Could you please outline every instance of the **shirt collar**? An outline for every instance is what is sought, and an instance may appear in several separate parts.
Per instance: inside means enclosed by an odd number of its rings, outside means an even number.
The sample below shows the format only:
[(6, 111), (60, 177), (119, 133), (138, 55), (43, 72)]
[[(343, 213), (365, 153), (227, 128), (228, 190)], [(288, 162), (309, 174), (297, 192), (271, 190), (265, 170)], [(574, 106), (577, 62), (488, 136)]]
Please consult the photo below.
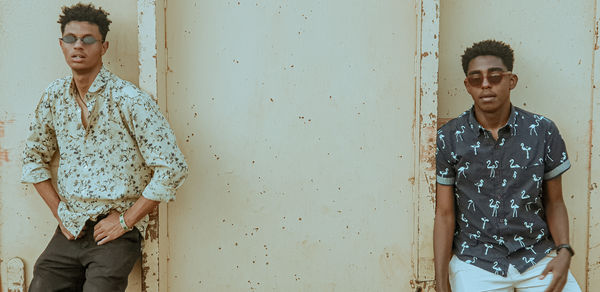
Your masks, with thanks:
[(96, 93), (100, 90), (104, 88), (106, 84), (109, 79), (110, 72), (103, 66), (102, 66), (94, 81), (88, 90), (89, 93)]
[[(469, 113), (468, 122), (470, 127), (476, 134), (480, 134), (486, 132), (485, 128), (480, 125), (475, 116), (475, 110), (473, 105), (469, 111)], [(501, 129), (506, 127), (509, 126), (510, 128), (514, 128), (517, 123), (517, 118), (519, 114), (516, 107), (514, 107), (511, 103), (511, 109), (509, 117), (506, 124), (502, 127), (501, 128)]]

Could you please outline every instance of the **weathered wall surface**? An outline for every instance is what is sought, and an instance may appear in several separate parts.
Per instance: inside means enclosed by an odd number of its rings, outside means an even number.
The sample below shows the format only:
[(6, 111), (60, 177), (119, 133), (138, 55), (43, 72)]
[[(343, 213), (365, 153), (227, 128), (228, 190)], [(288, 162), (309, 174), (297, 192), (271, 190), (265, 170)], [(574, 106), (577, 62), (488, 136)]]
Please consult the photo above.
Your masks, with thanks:
[[(47, 207), (31, 185), (20, 184), (21, 162), (21, 154), (28, 129), (31, 115), (40, 98), (43, 91), (49, 83), (70, 73), (59, 46), (60, 26), (57, 22), (61, 6), (74, 4), (79, 1), (18, 1), (0, 0), (0, 79), (3, 83), (0, 87), (0, 261), (5, 261), (16, 256), (24, 258), (26, 270), (26, 281), (30, 282), (33, 265), (53, 234), (56, 226), (56, 221)], [(109, 17), (113, 22), (107, 37), (110, 46), (104, 60), (109, 69), (123, 78), (137, 84), (138, 77), (137, 60), (137, 13), (135, 1), (107, 1), (93, 1), (98, 6), (105, 8), (111, 13)], [(141, 282), (139, 264), (130, 278), (130, 287), (128, 291), (139, 291)], [(6, 272), (3, 264), (0, 277)]]
[(167, 105), (169, 116), (191, 168), (190, 178), (178, 194), (177, 202), (169, 204), (169, 291), (409, 291), (412, 277), (413, 207), (414, 153), (416, 20), (415, 1), (311, 1), (168, 1), (167, 6), (167, 38), (168, 50)]
[(572, 262), (572, 271), (582, 287), (600, 287), (600, 277), (587, 277), (590, 268), (598, 275), (598, 252), (590, 257), (588, 251), (590, 238), (598, 237), (597, 216), (591, 222), (592, 208), (599, 203), (590, 197), (589, 180), (597, 181), (597, 176), (591, 176), (590, 168), (591, 134), (599, 135), (597, 129), (591, 130), (591, 120), (599, 115), (597, 106), (592, 110), (592, 80), (594, 68), (595, 14), (596, 0), (580, 1), (575, 5), (570, 1), (503, 1), (499, 2), (468, 0), (455, 1), (442, 1), (440, 21), (440, 68), (439, 115), (443, 118), (454, 117), (471, 106), (472, 101), (463, 86), (464, 74), (459, 60), (465, 48), (477, 41), (492, 38), (508, 42), (515, 51), (514, 71), (519, 77), (518, 85), (511, 95), (513, 104), (526, 110), (542, 114), (556, 122), (567, 145), (572, 167), (563, 177), (564, 198), (569, 212), (571, 243), (577, 253)]

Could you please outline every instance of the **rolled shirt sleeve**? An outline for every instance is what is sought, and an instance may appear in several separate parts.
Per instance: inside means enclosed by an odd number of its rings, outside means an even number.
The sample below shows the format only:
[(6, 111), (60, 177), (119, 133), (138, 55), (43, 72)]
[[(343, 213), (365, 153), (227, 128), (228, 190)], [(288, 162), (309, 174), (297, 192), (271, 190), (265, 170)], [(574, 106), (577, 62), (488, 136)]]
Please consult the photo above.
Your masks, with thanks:
[(167, 121), (160, 111), (155, 101), (151, 99), (148, 95), (142, 94), (140, 98), (135, 99), (131, 106), (131, 121), (135, 139), (146, 164), (153, 169), (153, 174), (150, 181), (143, 191), (142, 195), (149, 200), (169, 202), (175, 199), (176, 190), (183, 182), (187, 176), (188, 172), (188, 167), (183, 155), (177, 145), (175, 136)]
[(447, 138), (446, 140), (447, 134), (446, 127), (442, 127), (442, 129), (438, 130), (437, 137), (436, 160), (436, 179), (437, 183), (444, 185), (454, 185), (455, 179), (455, 168), (449, 152), (450, 150), (450, 144)]
[(38, 183), (50, 179), (51, 175), (49, 164), (54, 154), (58, 148), (55, 132), (52, 121), (53, 115), (50, 103), (50, 99), (53, 95), (47, 89), (42, 96), (34, 112), (34, 116), (29, 128), (30, 132), (26, 140), (23, 155), (23, 163), (21, 183)]
[(546, 119), (544, 120), (550, 124), (545, 134), (544, 166), (544, 180), (549, 180), (560, 175), (569, 169), (571, 165), (567, 153), (565, 143), (560, 134), (557, 126), (551, 121)]

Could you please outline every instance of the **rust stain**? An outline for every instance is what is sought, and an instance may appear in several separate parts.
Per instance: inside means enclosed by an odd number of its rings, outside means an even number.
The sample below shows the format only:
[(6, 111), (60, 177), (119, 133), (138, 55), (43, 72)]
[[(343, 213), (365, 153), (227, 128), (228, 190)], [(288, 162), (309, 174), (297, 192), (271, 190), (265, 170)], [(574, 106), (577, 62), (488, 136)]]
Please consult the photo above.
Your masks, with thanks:
[(3, 149), (0, 145), (0, 166), (4, 165), (2, 164), (10, 162), (9, 155), (9, 153), (7, 149)]
[(422, 59), (423, 58), (428, 56), (429, 54), (429, 52), (425, 52), (421, 54)]

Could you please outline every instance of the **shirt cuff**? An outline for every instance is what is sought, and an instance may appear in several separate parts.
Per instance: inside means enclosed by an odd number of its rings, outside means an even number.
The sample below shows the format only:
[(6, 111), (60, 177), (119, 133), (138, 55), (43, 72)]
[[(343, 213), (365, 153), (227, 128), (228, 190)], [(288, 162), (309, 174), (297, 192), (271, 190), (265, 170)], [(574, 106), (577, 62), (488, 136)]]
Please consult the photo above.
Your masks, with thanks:
[(437, 180), (436, 178), (437, 183), (444, 185), (454, 185), (455, 179), (453, 177), (447, 178), (449, 177), (445, 177), (437, 176)]
[(46, 180), (51, 179), (51, 173), (49, 169), (47, 168), (36, 166), (38, 167), (33, 167), (25, 165), (23, 168), (23, 171), (21, 179), (21, 183), (33, 183), (33, 184), (41, 182)]
[(567, 160), (561, 164), (550, 171), (545, 173), (543, 177), (544, 180), (549, 180), (554, 178), (560, 175), (566, 171), (571, 167), (570, 161), (568, 160)]
[(161, 185), (157, 183), (153, 183), (152, 180), (146, 187), (141, 195), (150, 200), (167, 202), (175, 200), (175, 190)]

